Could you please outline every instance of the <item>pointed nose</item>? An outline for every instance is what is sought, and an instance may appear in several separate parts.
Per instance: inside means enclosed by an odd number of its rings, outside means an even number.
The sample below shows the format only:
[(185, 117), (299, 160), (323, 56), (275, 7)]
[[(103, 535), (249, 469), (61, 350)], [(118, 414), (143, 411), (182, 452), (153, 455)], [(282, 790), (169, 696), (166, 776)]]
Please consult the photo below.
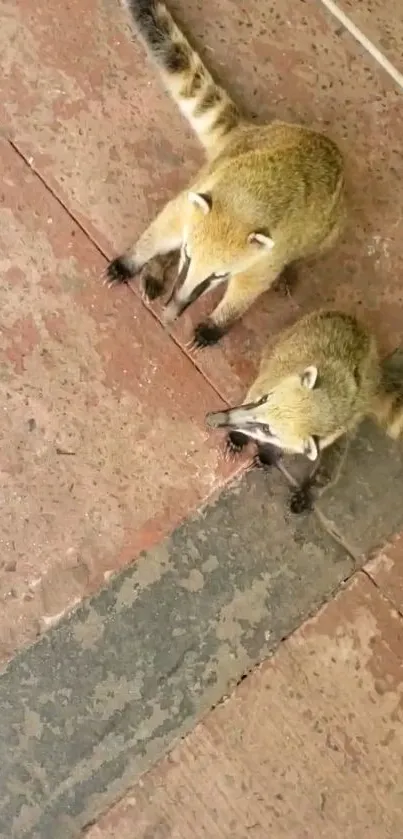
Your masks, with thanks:
[(230, 408), (225, 411), (207, 413), (206, 420), (207, 425), (213, 428), (224, 427), (237, 428), (239, 429), (250, 425), (255, 419), (253, 411), (255, 403)]
[(211, 412), (206, 415), (206, 423), (209, 427), (214, 428), (225, 427), (228, 423), (229, 411), (221, 411), (219, 412)]

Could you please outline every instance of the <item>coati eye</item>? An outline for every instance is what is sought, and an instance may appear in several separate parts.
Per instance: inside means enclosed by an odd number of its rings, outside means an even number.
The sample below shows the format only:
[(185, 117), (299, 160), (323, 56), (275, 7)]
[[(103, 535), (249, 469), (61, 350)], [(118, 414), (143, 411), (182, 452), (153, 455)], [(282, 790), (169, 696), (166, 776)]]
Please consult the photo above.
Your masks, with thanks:
[(214, 280), (223, 279), (230, 275), (228, 271), (225, 272), (215, 272), (211, 275), (211, 279)]

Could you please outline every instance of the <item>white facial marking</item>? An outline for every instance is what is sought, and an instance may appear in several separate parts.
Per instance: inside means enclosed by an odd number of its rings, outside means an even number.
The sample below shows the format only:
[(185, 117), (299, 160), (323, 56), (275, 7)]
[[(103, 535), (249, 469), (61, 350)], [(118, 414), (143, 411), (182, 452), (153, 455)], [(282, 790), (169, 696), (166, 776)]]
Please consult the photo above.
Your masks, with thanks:
[(209, 203), (204, 196), (196, 192), (190, 191), (188, 195), (190, 202), (199, 207), (206, 216), (210, 211), (210, 207)]
[(260, 429), (258, 427), (250, 428), (246, 425), (239, 428), (233, 429), (238, 432), (243, 433), (251, 439), (264, 444), (271, 444), (279, 448), (282, 448), (281, 442), (276, 437), (266, 434)]
[(268, 250), (270, 250), (274, 247), (275, 241), (270, 237), (260, 233), (253, 233), (248, 236), (248, 242), (252, 243), (256, 242), (261, 245)]
[(318, 375), (318, 370), (316, 366), (312, 365), (306, 368), (302, 374), (301, 379), (301, 384), (308, 389), (311, 390), (315, 387)]

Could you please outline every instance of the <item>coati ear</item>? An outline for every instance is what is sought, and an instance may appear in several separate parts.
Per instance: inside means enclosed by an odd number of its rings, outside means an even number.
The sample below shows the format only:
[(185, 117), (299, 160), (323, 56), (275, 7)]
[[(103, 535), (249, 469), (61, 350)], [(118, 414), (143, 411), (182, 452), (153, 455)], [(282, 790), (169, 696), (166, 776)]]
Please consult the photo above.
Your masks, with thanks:
[(274, 246), (274, 241), (267, 231), (256, 231), (248, 235), (248, 243), (252, 244), (256, 244), (266, 249), (267, 250), (271, 250)]
[(191, 191), (188, 194), (189, 201), (193, 204), (198, 206), (206, 216), (211, 210), (212, 206), (212, 199), (209, 194), (199, 193)]
[(309, 436), (304, 442), (304, 453), (311, 461), (315, 461), (319, 456), (319, 452), (318, 443), (313, 436)]
[(308, 389), (313, 390), (316, 384), (318, 376), (318, 370), (316, 366), (312, 365), (307, 367), (303, 372), (301, 376), (301, 385)]

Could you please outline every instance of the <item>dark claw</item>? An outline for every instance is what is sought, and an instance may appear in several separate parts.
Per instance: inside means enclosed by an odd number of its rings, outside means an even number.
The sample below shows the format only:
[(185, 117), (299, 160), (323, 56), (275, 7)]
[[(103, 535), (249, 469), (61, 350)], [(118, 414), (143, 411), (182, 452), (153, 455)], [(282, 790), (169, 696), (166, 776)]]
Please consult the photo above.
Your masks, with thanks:
[(136, 272), (128, 264), (124, 257), (117, 257), (108, 264), (106, 271), (106, 282), (109, 287), (121, 284), (128, 284), (130, 280), (134, 277)]
[(226, 454), (230, 457), (234, 457), (240, 454), (243, 449), (248, 443), (248, 437), (240, 432), (232, 431), (228, 433), (226, 440)]
[(254, 465), (259, 468), (266, 468), (266, 469), (274, 467), (277, 463), (281, 456), (281, 454), (274, 446), (268, 445), (258, 446), (258, 450), (256, 455), (254, 459)]
[(216, 344), (225, 333), (225, 329), (210, 322), (206, 321), (197, 325), (194, 331), (194, 336), (192, 344), (192, 348), (199, 349)]
[(255, 455), (252, 462), (253, 467), (258, 469), (271, 468), (264, 464), (258, 454), (255, 454)]
[(160, 280), (150, 274), (146, 274), (142, 279), (142, 284), (145, 297), (150, 301), (154, 300), (161, 296), (164, 290), (164, 283)]
[(297, 266), (293, 263), (292, 263), (285, 267), (273, 285), (273, 290), (284, 296), (290, 296), (292, 291), (297, 284), (298, 280), (298, 273)]
[(313, 500), (309, 485), (307, 486), (303, 486), (299, 489), (294, 491), (291, 495), (289, 506), (291, 513), (298, 515), (312, 510), (313, 504)]
[(322, 466), (317, 470), (315, 470), (314, 475), (310, 479), (311, 485), (313, 485), (319, 489), (324, 488), (332, 479), (332, 474), (326, 466)]

